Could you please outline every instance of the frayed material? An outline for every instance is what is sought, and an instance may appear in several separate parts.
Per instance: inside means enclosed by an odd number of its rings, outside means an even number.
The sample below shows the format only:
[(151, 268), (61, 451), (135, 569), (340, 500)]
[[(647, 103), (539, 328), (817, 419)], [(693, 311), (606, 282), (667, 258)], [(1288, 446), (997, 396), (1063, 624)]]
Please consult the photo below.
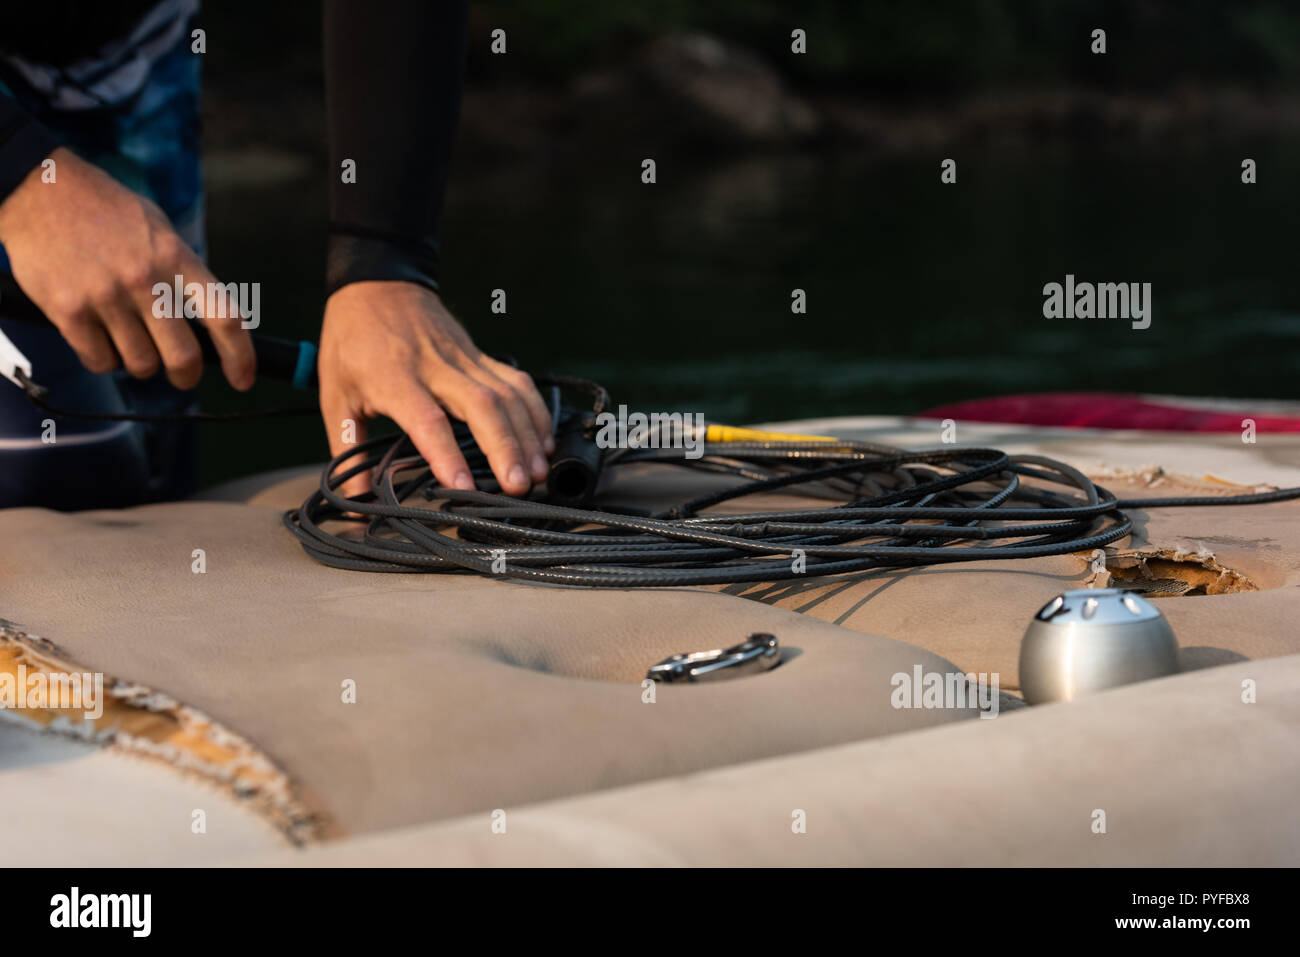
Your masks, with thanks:
[(1259, 586), (1247, 576), (1221, 564), (1206, 546), (1201, 545), (1194, 550), (1151, 546), (1129, 549), (1106, 549), (1105, 571), (1094, 574), (1087, 587), (1121, 587), (1138, 591), (1150, 598), (1175, 597), (1190, 595), (1221, 595), (1261, 590)]
[[(161, 692), (108, 675), (102, 675), (102, 700), (95, 703), (96, 718), (83, 709), (47, 706), (0, 709), (0, 716), (52, 733), (166, 763), (176, 769), (214, 783), (274, 825), (294, 846), (309, 846), (333, 832), (322, 814), (307, 808), (290, 777), (251, 742), (198, 711)], [(21, 674), (50, 683), (85, 672), (71, 664), (52, 642), (30, 634), (12, 622), (0, 618), (0, 676), (8, 676), (11, 682)]]

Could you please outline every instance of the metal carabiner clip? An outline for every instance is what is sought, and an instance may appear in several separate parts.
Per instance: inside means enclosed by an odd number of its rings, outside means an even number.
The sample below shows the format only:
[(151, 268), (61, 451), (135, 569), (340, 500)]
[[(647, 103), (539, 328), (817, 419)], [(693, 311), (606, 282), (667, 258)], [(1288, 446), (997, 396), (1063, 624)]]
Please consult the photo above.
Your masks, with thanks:
[(726, 649), (674, 655), (652, 666), (647, 673), (647, 678), (659, 682), (692, 682), (722, 680), (770, 670), (780, 661), (780, 651), (777, 637), (767, 633), (755, 633), (743, 642)]

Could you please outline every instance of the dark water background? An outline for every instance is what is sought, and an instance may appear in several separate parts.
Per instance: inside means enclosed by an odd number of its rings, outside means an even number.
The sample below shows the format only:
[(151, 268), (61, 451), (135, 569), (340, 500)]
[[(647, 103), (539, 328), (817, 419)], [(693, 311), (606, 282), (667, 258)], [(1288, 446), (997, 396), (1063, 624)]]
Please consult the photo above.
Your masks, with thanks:
[[(657, 185), (642, 185), (638, 158), (611, 161), (612, 150), (587, 163), (486, 172), (461, 167), (453, 176), (443, 230), (444, 298), (486, 351), (513, 353), (526, 368), (569, 372), (599, 379), (633, 409), (696, 411), (732, 423), (823, 415), (914, 412), (959, 399), (1027, 391), (1105, 390), (1297, 400), (1300, 377), (1300, 144), (1269, 144), (1129, 149), (1086, 143), (956, 150), (958, 183), (939, 183), (939, 154), (882, 162), (851, 155), (779, 154), (727, 161), (661, 155)], [(223, 280), (261, 281), (264, 332), (315, 339), (320, 320), (325, 172), (306, 170), (255, 186), (210, 177), (209, 242), (214, 269)], [(327, 457), (320, 423), (305, 419), (201, 426), (202, 474), (207, 482)], [(1122, 320), (1049, 320), (1042, 317), (1042, 285), (1070, 272), (1080, 281), (1152, 283), (1153, 325), (1139, 332)], [(210, 374), (202, 390), (209, 408), (302, 401), (287, 389), (260, 384), (249, 397), (237, 397)], [(1239, 164), (1248, 155), (1260, 165), (1257, 185), (1242, 185)], [(490, 313), (490, 292), (499, 286), (508, 292), (508, 316)], [(808, 315), (791, 315), (790, 292), (807, 290)]]

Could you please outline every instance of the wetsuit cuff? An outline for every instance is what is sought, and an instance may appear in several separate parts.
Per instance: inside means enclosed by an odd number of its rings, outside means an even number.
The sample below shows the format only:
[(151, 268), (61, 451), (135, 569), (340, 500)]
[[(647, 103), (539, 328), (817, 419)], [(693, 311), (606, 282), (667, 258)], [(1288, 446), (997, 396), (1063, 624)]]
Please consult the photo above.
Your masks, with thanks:
[(335, 227), (329, 238), (326, 272), (326, 297), (330, 296), (344, 285), (364, 281), (406, 281), (421, 285), (435, 292), (440, 291), (437, 279), (437, 248), (431, 244), (371, 235), (357, 235), (339, 231)]
[(22, 111), (10, 100), (0, 98), (0, 202), (4, 201), (35, 167), (60, 145), (59, 139), (45, 127)]

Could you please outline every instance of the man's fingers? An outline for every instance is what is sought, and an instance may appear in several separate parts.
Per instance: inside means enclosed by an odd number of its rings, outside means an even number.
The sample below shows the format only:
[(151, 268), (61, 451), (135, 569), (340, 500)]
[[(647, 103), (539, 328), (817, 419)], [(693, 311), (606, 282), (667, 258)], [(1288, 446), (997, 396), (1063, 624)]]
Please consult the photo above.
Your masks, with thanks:
[(521, 461), (532, 482), (539, 483), (546, 479), (548, 468), (541, 440), (537, 434), (530, 414), (522, 398), (510, 384), (495, 376), (488, 369), (479, 369), (475, 379), (496, 393), (499, 407), (506, 418), (520, 451)]
[(103, 325), (95, 318), (84, 317), (63, 323), (58, 330), (77, 354), (84, 367), (92, 373), (103, 374), (113, 370), (119, 365), (119, 357)]
[(197, 339), (184, 318), (157, 318), (151, 308), (144, 312), (144, 323), (162, 359), (169, 380), (177, 389), (193, 389), (201, 378), (203, 366), (202, 353)]
[(107, 301), (99, 307), (100, 317), (124, 366), (133, 377), (144, 379), (153, 376), (158, 370), (160, 362), (158, 351), (150, 334), (135, 311), (123, 301)]
[(550, 411), (531, 378), (527, 373), (494, 360), (490, 360), (491, 370), (512, 388), (522, 403), (545, 454), (548, 456), (554, 452), (553, 425)]
[(208, 331), (220, 357), (224, 375), (234, 388), (244, 391), (252, 387), (256, 372), (256, 360), (249, 331), (241, 327), (240, 303), (220, 285), (199, 258), (186, 248), (181, 255), (184, 284), (196, 282), (203, 286), (205, 294), (199, 318)]
[(408, 435), (416, 448), (428, 463), (434, 475), (443, 487), (472, 491), (474, 484), (469, 467), (453, 434), (451, 424), (444, 410), (427, 390), (412, 380), (399, 395), (393, 408), (384, 410)]
[(485, 455), (503, 491), (511, 495), (523, 495), (531, 486), (522, 444), (516, 435), (506, 403), (491, 386), (467, 378), (457, 384), (446, 386), (444, 400), (452, 411), (468, 424), (480, 449)]

